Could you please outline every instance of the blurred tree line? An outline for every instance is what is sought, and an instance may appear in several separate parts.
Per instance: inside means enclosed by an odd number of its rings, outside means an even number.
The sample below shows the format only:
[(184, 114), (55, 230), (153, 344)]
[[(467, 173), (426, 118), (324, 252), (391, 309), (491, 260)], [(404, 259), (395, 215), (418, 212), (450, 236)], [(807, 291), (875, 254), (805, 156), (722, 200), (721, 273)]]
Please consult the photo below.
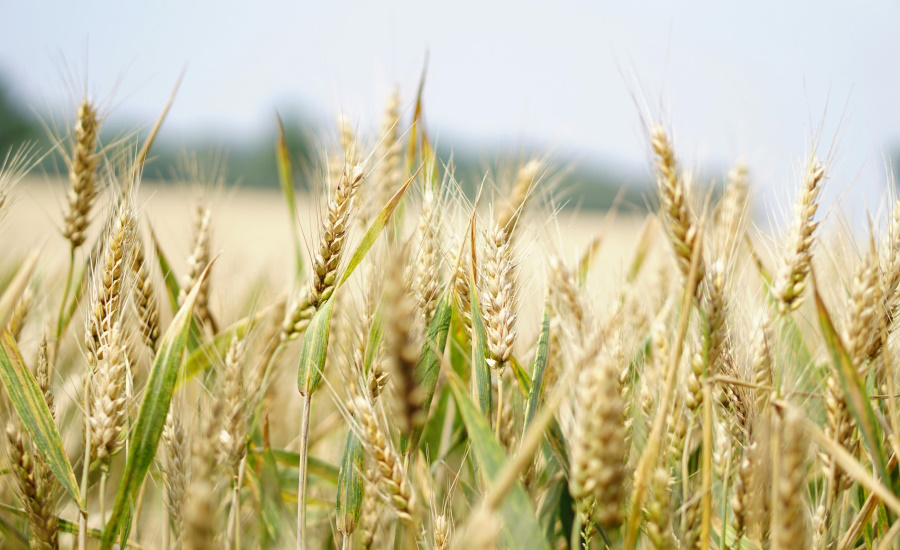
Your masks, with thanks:
[[(646, 206), (645, 195), (648, 188), (645, 174), (629, 174), (624, 171), (612, 171), (602, 166), (576, 163), (563, 171), (564, 176), (556, 182), (561, 197), (568, 197), (566, 205), (589, 209), (608, 209), (624, 184), (627, 191), (622, 198), (625, 203), (641, 209)], [(243, 187), (278, 187), (278, 177), (275, 159), (275, 121), (273, 116), (271, 132), (261, 137), (224, 147), (210, 138), (186, 145), (188, 150), (199, 160), (221, 158), (228, 183), (238, 183)], [(37, 143), (39, 152), (47, 152), (54, 144), (36, 115), (23, 106), (0, 79), (0, 156), (28, 141)], [(495, 174), (504, 174), (502, 167), (512, 165), (514, 160), (526, 158), (521, 151), (514, 153), (508, 151), (456, 148), (440, 143), (438, 152), (441, 159), (453, 158), (456, 178), (470, 197), (475, 195), (486, 171)], [(316, 167), (322, 164), (314, 131), (322, 127), (298, 114), (285, 119), (285, 130), (292, 157), (299, 169), (294, 180), (304, 189), (314, 176)], [(177, 171), (185, 154), (184, 149), (166, 140), (164, 129), (152, 152), (144, 173), (146, 183), (187, 175)], [(60, 153), (46, 155), (38, 170), (49, 175), (66, 174), (67, 169)], [(101, 142), (108, 143), (126, 135), (129, 129), (112, 127), (107, 123), (101, 131)], [(554, 159), (554, 164), (566, 166), (565, 160)]]

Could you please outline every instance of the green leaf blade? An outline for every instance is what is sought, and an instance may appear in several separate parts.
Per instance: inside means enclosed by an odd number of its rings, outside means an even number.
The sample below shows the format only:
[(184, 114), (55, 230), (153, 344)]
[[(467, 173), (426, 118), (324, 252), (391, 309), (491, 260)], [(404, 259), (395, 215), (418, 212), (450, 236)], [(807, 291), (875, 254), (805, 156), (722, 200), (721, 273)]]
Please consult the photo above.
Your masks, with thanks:
[(362, 509), (363, 495), (363, 484), (362, 473), (364, 465), (363, 445), (351, 429), (347, 436), (338, 477), (338, 485), (336, 495), (336, 514), (339, 527), (341, 522), (351, 522), (353, 526), (358, 524)]
[(529, 393), (525, 411), (525, 421), (524, 426), (526, 430), (533, 420), (543, 395), (544, 387), (544, 375), (548, 364), (550, 340), (550, 306), (549, 301), (546, 301), (544, 307), (542, 318), (541, 330), (536, 353), (532, 365), (532, 385)]
[(832, 322), (831, 317), (819, 293), (813, 276), (813, 289), (817, 312), (824, 339), (838, 374), (842, 391), (859, 430), (872, 458), (880, 478), (890, 485), (891, 478), (889, 474), (878, 423), (863, 381), (857, 372), (838, 335)]
[(310, 395), (315, 392), (321, 382), (323, 372), (325, 367), (331, 319), (334, 301), (334, 294), (316, 312), (305, 332), (303, 341), (298, 369), (298, 388), (302, 396)]
[[(467, 430), (479, 471), (488, 483), (495, 479), (500, 473), (507, 459), (502, 447), (496, 439), (490, 426), (473, 401), (469, 398), (462, 380), (452, 372), (447, 372), (448, 384)], [(503, 519), (503, 536), (507, 547), (512, 548), (549, 550), (550, 546), (547, 542), (530, 500), (521, 483), (517, 481), (500, 506), (499, 512)]]
[(472, 327), (472, 390), (474, 399), (483, 415), (489, 422), (492, 417), (491, 375), (490, 368), (486, 360), (486, 347), (487, 337), (475, 282), (469, 279), (470, 292)]
[(0, 340), (0, 379), (21, 422), (41, 456), (66, 491), (81, 508), (83, 504), (80, 498), (77, 481), (62, 444), (61, 438), (42, 393), (34, 378), (26, 366), (13, 337), (7, 330), (3, 330)]
[[(429, 411), (433, 399), (441, 365), (441, 357), (444, 352), (449, 331), (451, 313), (450, 294), (449, 288), (443, 294), (436, 308), (432, 319), (414, 371), (413, 376), (419, 390), (424, 392), (422, 396), (422, 410)], [(410, 434), (402, 434), (400, 442), (401, 453), (406, 454), (411, 450), (416, 448), (421, 437), (424, 427), (419, 427), (412, 430)]]

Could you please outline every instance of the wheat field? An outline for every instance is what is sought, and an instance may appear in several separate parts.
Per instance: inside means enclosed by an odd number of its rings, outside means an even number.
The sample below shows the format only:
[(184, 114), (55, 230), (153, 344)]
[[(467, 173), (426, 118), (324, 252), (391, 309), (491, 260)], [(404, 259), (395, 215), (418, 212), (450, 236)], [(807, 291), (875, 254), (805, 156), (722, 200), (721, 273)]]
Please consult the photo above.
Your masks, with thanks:
[(396, 94), (387, 100), (380, 127), (358, 136), (340, 122), (335, 143), (324, 140), (320, 166), (300, 171), (282, 135), (271, 158), (279, 167), (281, 193), (228, 187), (221, 172), (191, 162), (183, 181), (140, 181), (155, 135), (105, 144), (99, 138), (104, 117), (85, 97), (56, 148), (69, 170), (61, 176), (28, 173), (41, 152), (26, 144), (10, 153), (0, 172), (0, 403), (6, 431), (0, 487), (0, 535), (4, 548), (603, 548), (893, 548), (900, 528), (896, 466), (900, 440), (894, 329), (900, 301), (900, 203), (872, 221), (867, 236), (848, 235), (818, 207), (834, 159), (810, 149), (784, 202), (793, 204), (786, 227), (763, 231), (754, 224), (756, 187), (753, 168), (737, 161), (714, 190), (700, 185), (679, 159), (671, 128), (653, 122), (644, 129), (655, 187), (646, 192), (654, 211), (587, 213), (564, 209), (563, 172), (547, 157), (528, 159), (486, 178), (477, 198), (463, 194), (450, 159), (438, 159), (421, 124), (422, 99), (404, 116)]

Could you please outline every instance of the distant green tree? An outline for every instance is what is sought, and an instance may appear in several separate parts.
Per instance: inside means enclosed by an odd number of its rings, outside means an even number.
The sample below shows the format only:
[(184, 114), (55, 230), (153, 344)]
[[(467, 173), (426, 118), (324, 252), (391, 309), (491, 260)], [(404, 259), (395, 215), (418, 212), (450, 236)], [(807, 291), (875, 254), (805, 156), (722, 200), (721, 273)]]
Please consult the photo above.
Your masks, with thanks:
[(33, 119), (21, 105), (15, 102), (6, 85), (0, 80), (0, 157), (4, 157), (10, 149), (18, 146), (28, 140), (38, 138), (39, 130)]

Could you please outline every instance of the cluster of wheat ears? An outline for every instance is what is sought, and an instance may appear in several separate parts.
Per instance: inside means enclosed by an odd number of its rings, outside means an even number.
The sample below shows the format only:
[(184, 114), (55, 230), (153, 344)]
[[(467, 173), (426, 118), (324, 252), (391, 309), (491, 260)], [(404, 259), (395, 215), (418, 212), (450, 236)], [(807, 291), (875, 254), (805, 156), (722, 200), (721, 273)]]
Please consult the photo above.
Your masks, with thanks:
[[(791, 219), (783, 238), (766, 238), (748, 222), (751, 171), (738, 164), (718, 192), (695, 193), (664, 124), (645, 128), (659, 212), (649, 214), (620, 279), (602, 293), (591, 285), (599, 239), (575, 262), (539, 236), (555, 213), (547, 160), (530, 159), (469, 201), (454, 178), (451, 160), (438, 161), (422, 122), (421, 93), (407, 117), (395, 92), (372, 139), (365, 139), (344, 122), (308, 187), (324, 198), (310, 237), (299, 229), (290, 149), (281, 132), (274, 156), (294, 230), (290, 236), (297, 261), (290, 289), (254, 289), (243, 313), (224, 323), (210, 296), (238, 291), (209, 284), (216, 261), (213, 208), (199, 203), (185, 271), (176, 275), (137, 197), (142, 168), (164, 113), (144, 143), (100, 143), (101, 111), (84, 99), (56, 150), (68, 166), (68, 191), (59, 226), (72, 254), (64, 260), (36, 253), (0, 264), (0, 375), (6, 442), (0, 488), (0, 532), (3, 548), (459, 548), (889, 548), (900, 533), (897, 463), (900, 435), (893, 333), (900, 304), (900, 205), (837, 268), (814, 258), (821, 233), (819, 204), (830, 164), (811, 154), (802, 163)], [(35, 150), (25, 147), (9, 154), (0, 171), (0, 215), (14, 206), (15, 185), (34, 164)], [(657, 275), (643, 268), (652, 248), (660, 249)], [(66, 261), (69, 270), (36, 275)], [(52, 303), (47, 315), (32, 303)]]

